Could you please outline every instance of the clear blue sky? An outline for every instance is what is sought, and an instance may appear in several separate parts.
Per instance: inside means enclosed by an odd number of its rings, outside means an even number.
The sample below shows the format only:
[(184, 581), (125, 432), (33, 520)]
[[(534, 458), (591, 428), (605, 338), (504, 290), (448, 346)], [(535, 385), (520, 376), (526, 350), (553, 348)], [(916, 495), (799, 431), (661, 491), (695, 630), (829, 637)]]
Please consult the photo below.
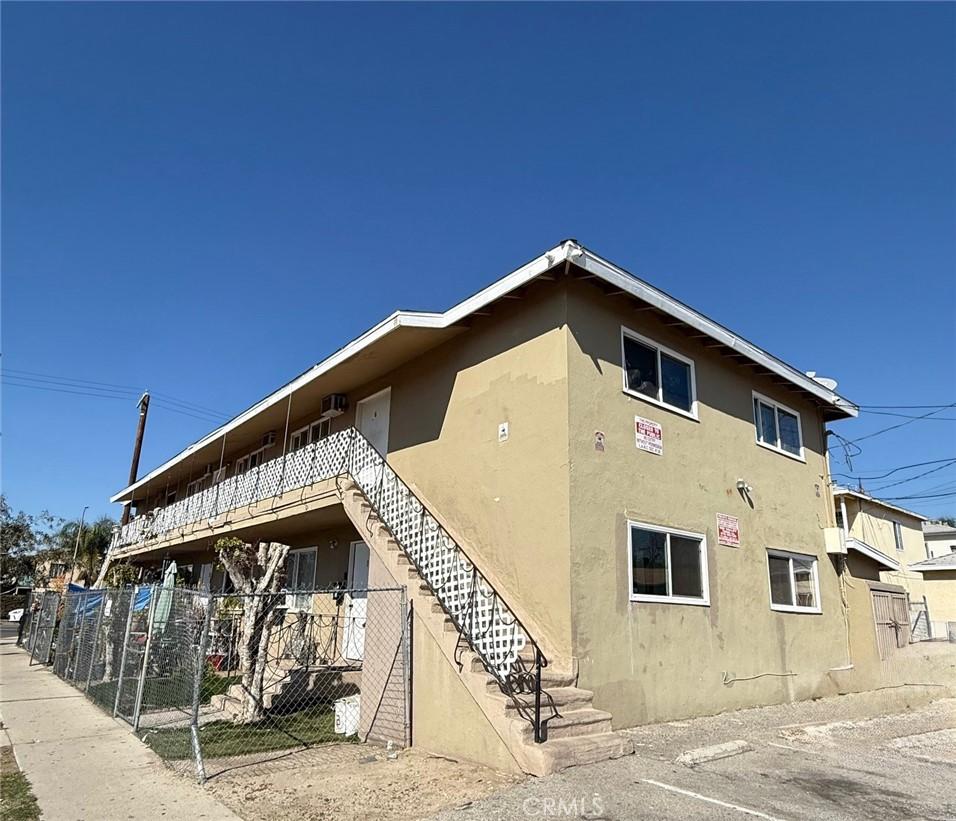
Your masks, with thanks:
[[(3, 489), (15, 506), (72, 516), (112, 511), (107, 497), (125, 484), (136, 413), (134, 403), (11, 385), (13, 369), (150, 389), (231, 415), (249, 405), (396, 308), (442, 309), (570, 235), (797, 366), (837, 377), (847, 397), (870, 406), (956, 403), (956, 73), (954, 4), (574, 5), (2, 4), (3, 158)], [(904, 464), (956, 457), (956, 421), (919, 421), (862, 443), (853, 473), (873, 474)], [(214, 425), (154, 405), (141, 467), (151, 468)], [(889, 496), (956, 491), (956, 466), (884, 491)], [(851, 440), (907, 419), (866, 413), (836, 429)], [(902, 503), (932, 515), (956, 511), (951, 497)], [(932, 466), (871, 482), (875, 487)]]

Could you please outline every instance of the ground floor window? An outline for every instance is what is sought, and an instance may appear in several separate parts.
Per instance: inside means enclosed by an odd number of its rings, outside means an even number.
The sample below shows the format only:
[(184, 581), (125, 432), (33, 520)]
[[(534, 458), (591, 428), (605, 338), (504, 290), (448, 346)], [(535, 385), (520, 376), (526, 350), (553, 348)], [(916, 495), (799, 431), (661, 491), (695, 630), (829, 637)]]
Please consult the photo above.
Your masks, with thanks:
[(629, 521), (629, 596), (631, 601), (652, 601), (704, 605), (709, 604), (709, 591), (707, 569), (706, 540), (704, 535)]
[(816, 556), (777, 550), (768, 550), (768, 562), (771, 608), (775, 610), (821, 613)]
[(311, 611), (311, 592), (306, 593), (296, 591), (313, 591), (315, 583), (317, 552), (316, 546), (304, 549), (289, 551), (286, 562), (286, 574), (287, 606), (290, 610)]

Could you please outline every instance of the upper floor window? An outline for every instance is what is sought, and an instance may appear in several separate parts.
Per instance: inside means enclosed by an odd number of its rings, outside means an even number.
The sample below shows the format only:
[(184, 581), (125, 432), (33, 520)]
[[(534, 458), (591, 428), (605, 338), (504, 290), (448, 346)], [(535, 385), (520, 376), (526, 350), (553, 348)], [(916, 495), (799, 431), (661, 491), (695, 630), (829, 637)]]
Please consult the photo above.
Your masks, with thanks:
[(753, 396), (754, 410), (754, 420), (757, 443), (797, 459), (804, 459), (801, 422), (798, 413), (755, 392)]
[(264, 460), (264, 456), (266, 447), (262, 447), (236, 460), (235, 466), (234, 475), (239, 475), (261, 465)]
[(904, 551), (904, 546), (901, 522), (893, 520), (893, 523), (892, 521), (895, 545), (897, 551)]
[(629, 522), (629, 598), (633, 601), (653, 601), (705, 605), (709, 604), (709, 593), (705, 536), (701, 534), (672, 530), (634, 522)]
[(311, 443), (316, 442), (329, 436), (331, 431), (331, 419), (320, 419), (293, 432), (290, 436), (289, 447), (289, 451), (294, 451), (302, 448)]
[(771, 609), (793, 612), (821, 612), (817, 571), (817, 560), (815, 556), (768, 549), (768, 562)]
[(622, 328), (622, 352), (625, 392), (691, 417), (697, 420), (697, 409), (694, 365), (693, 361), (627, 329)]

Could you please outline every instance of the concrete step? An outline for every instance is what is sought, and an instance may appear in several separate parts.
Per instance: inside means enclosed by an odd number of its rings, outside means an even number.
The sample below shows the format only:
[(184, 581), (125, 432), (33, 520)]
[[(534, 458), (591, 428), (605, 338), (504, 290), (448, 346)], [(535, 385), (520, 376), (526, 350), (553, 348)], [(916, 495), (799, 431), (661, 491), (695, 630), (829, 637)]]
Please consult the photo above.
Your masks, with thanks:
[[(588, 707), (581, 709), (564, 712), (547, 720), (545, 724), (545, 736), (548, 741), (571, 737), (597, 735), (611, 732), (611, 714), (606, 712)], [(533, 728), (529, 722), (521, 729), (525, 738), (533, 741)]]
[[(576, 676), (570, 672), (560, 671), (552, 667), (544, 667), (541, 672), (541, 682), (544, 689), (559, 687), (573, 687), (576, 683)], [(479, 658), (473, 653), (469, 668), (473, 673), (488, 673)], [(489, 675), (487, 682), (487, 689), (496, 691), (501, 690), (496, 679)]]
[[(541, 703), (542, 714), (546, 716), (551, 715), (553, 707), (561, 713), (591, 708), (593, 704), (593, 692), (575, 687), (556, 687), (548, 689), (543, 689)], [(519, 715), (519, 709), (515, 699), (521, 702), (525, 710), (534, 711), (534, 693), (520, 693), (512, 697), (498, 691), (500, 695), (496, 694), (495, 699), (502, 702), (503, 708), (507, 714)]]
[(607, 760), (619, 758), (634, 752), (633, 740), (619, 733), (607, 732), (600, 734), (550, 739), (542, 744), (536, 745), (536, 751), (546, 763), (545, 769), (550, 772), (557, 772), (573, 766), (585, 765)]

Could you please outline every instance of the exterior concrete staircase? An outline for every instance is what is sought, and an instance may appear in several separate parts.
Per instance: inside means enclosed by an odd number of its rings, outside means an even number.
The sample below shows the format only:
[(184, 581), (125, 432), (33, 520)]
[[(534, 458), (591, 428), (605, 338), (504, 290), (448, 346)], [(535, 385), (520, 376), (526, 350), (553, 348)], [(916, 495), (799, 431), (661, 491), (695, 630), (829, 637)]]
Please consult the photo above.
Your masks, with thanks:
[[(416, 615), (416, 623), (428, 630), (448, 662), (458, 669), (461, 681), (520, 768), (526, 773), (542, 776), (576, 765), (616, 758), (633, 752), (632, 741), (612, 731), (612, 715), (593, 707), (593, 693), (576, 686), (576, 673), (547, 666), (540, 670), (541, 688), (542, 743), (535, 743), (533, 720), (535, 693), (507, 694), (477, 653), (473, 651), (430, 587), (421, 576), (403, 547), (379, 517), (357, 481), (346, 475), (338, 484), (343, 506), (350, 519), (394, 579), (407, 585), (409, 600)], [(519, 665), (534, 666), (534, 655), (530, 646), (525, 646), (518, 655)]]

